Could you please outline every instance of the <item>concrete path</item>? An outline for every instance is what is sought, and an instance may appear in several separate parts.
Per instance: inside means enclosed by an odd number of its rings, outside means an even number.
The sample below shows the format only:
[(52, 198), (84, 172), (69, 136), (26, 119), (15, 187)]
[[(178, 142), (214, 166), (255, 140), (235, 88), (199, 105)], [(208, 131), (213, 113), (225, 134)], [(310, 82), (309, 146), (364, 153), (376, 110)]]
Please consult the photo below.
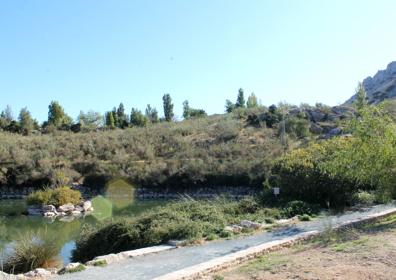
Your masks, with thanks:
[(152, 279), (180, 270), (240, 251), (265, 243), (295, 236), (310, 231), (323, 231), (329, 224), (336, 226), (348, 221), (366, 217), (372, 214), (376, 214), (396, 207), (396, 204), (388, 204), (386, 205), (380, 205), (357, 212), (348, 212), (338, 216), (332, 216), (314, 221), (301, 223), (271, 232), (266, 232), (246, 237), (242, 237), (235, 239), (210, 242), (200, 246), (185, 247), (150, 255), (133, 258), (114, 263), (102, 268), (90, 268), (85, 271), (78, 273), (53, 277), (53, 279), (60, 280), (75, 280), (79, 279), (90, 280), (113, 279), (111, 280), (137, 279), (141, 280), (148, 279)]

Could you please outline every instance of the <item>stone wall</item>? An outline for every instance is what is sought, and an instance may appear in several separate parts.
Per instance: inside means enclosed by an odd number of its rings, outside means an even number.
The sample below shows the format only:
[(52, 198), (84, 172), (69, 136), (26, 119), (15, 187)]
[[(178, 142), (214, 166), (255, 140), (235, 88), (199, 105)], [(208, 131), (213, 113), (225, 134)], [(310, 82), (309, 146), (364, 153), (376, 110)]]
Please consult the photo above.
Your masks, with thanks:
[[(157, 199), (176, 199), (184, 196), (188, 197), (204, 199), (205, 198), (211, 198), (222, 195), (234, 198), (239, 198), (256, 195), (261, 189), (256, 187), (244, 186), (234, 187), (236, 186), (209, 186), (207, 187), (198, 187), (194, 189), (184, 190), (156, 189), (140, 187), (134, 190), (135, 197), (142, 200)], [(12, 187), (0, 187), (0, 199), (21, 199), (26, 197), (26, 196), (37, 189), (34, 188), (20, 188), (16, 189)], [(105, 194), (105, 190), (97, 190), (88, 188), (78, 185), (73, 185), (73, 189), (79, 190), (84, 198), (88, 199), (96, 196)]]

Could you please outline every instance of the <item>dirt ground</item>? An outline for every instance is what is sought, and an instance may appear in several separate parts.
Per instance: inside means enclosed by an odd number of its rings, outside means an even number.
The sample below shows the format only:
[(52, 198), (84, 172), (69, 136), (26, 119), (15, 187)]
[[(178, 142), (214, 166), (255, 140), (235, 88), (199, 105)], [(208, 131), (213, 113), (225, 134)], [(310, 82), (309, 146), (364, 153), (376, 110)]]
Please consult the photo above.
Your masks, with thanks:
[(272, 280), (295, 279), (346, 279), (350, 280), (381, 279), (396, 279), (396, 216), (392, 216), (378, 223), (358, 229), (350, 229), (340, 233), (329, 231), (322, 236), (308, 243), (297, 245), (291, 248), (265, 255), (260, 258), (236, 268), (213, 275), (208, 278), (218, 280), (224, 279), (243, 280), (274, 279)]

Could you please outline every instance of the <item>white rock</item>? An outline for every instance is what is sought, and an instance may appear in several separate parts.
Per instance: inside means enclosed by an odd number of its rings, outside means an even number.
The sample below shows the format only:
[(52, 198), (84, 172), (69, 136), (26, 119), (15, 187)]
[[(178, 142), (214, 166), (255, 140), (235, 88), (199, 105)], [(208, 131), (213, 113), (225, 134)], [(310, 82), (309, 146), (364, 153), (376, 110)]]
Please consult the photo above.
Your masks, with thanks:
[(77, 210), (73, 210), (72, 212), (71, 210), (71, 215), (76, 216), (80, 216), (83, 214), (81, 212)]
[(246, 228), (255, 229), (259, 229), (263, 226), (259, 223), (258, 223), (246, 220), (242, 220), (240, 223), (240, 226)]
[(228, 231), (234, 233), (239, 233), (244, 229), (240, 226), (236, 225), (231, 225), (233, 226), (227, 226), (223, 229), (226, 231)]
[(69, 203), (61, 206), (59, 206), (58, 211), (61, 212), (70, 212), (74, 210), (75, 208), (75, 206), (73, 204)]
[(3, 280), (3, 279), (6, 280), (22, 280), (27, 278), (23, 275), (14, 275), (5, 273), (1, 271), (0, 272), (0, 279)]
[(56, 207), (53, 205), (44, 205), (42, 208), (43, 212), (56, 212)]
[(43, 278), (51, 275), (52, 273), (49, 271), (45, 269), (42, 268), (38, 268), (34, 270), (24, 274), (25, 277), (39, 278)]
[(83, 207), (78, 205), (78, 206), (75, 207), (75, 211), (85, 212), (83, 211), (85, 211)]
[(83, 203), (83, 207), (84, 211), (89, 211), (90, 208), (92, 208), (92, 204), (91, 201), (86, 201)]
[(44, 217), (51, 218), (56, 216), (57, 215), (53, 212), (45, 212), (44, 215)]
[(123, 259), (124, 259), (121, 255), (115, 254), (108, 254), (110, 255), (101, 256), (94, 258), (95, 259), (91, 262), (95, 262), (103, 260), (106, 261), (107, 264), (109, 264), (117, 262)]

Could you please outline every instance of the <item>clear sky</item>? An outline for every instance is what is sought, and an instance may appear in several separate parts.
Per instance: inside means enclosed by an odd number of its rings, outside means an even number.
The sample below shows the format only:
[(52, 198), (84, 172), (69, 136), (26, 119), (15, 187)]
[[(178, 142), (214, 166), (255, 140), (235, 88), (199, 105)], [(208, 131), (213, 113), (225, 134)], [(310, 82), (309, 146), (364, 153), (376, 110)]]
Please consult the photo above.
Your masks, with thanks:
[(209, 113), (222, 113), (226, 98), (235, 101), (238, 89), (242, 87), (246, 93), (255, 92), (264, 105), (285, 101), (296, 104), (321, 102), (331, 105), (340, 104), (350, 97), (359, 81), (383, 68), (396, 57), (396, 1), (329, 0), (141, 0), (0, 0), (0, 108), (11, 105), (16, 116), (21, 107), (26, 106), (39, 121), (47, 118), (47, 107), (51, 100), (58, 100), (74, 119), (80, 110), (94, 109), (103, 113), (123, 101), (128, 112), (134, 107), (144, 110), (148, 103), (156, 107), (162, 116), (162, 94), (170, 93), (175, 104), (176, 115), (181, 116), (183, 100), (188, 99), (192, 107), (204, 108)]

